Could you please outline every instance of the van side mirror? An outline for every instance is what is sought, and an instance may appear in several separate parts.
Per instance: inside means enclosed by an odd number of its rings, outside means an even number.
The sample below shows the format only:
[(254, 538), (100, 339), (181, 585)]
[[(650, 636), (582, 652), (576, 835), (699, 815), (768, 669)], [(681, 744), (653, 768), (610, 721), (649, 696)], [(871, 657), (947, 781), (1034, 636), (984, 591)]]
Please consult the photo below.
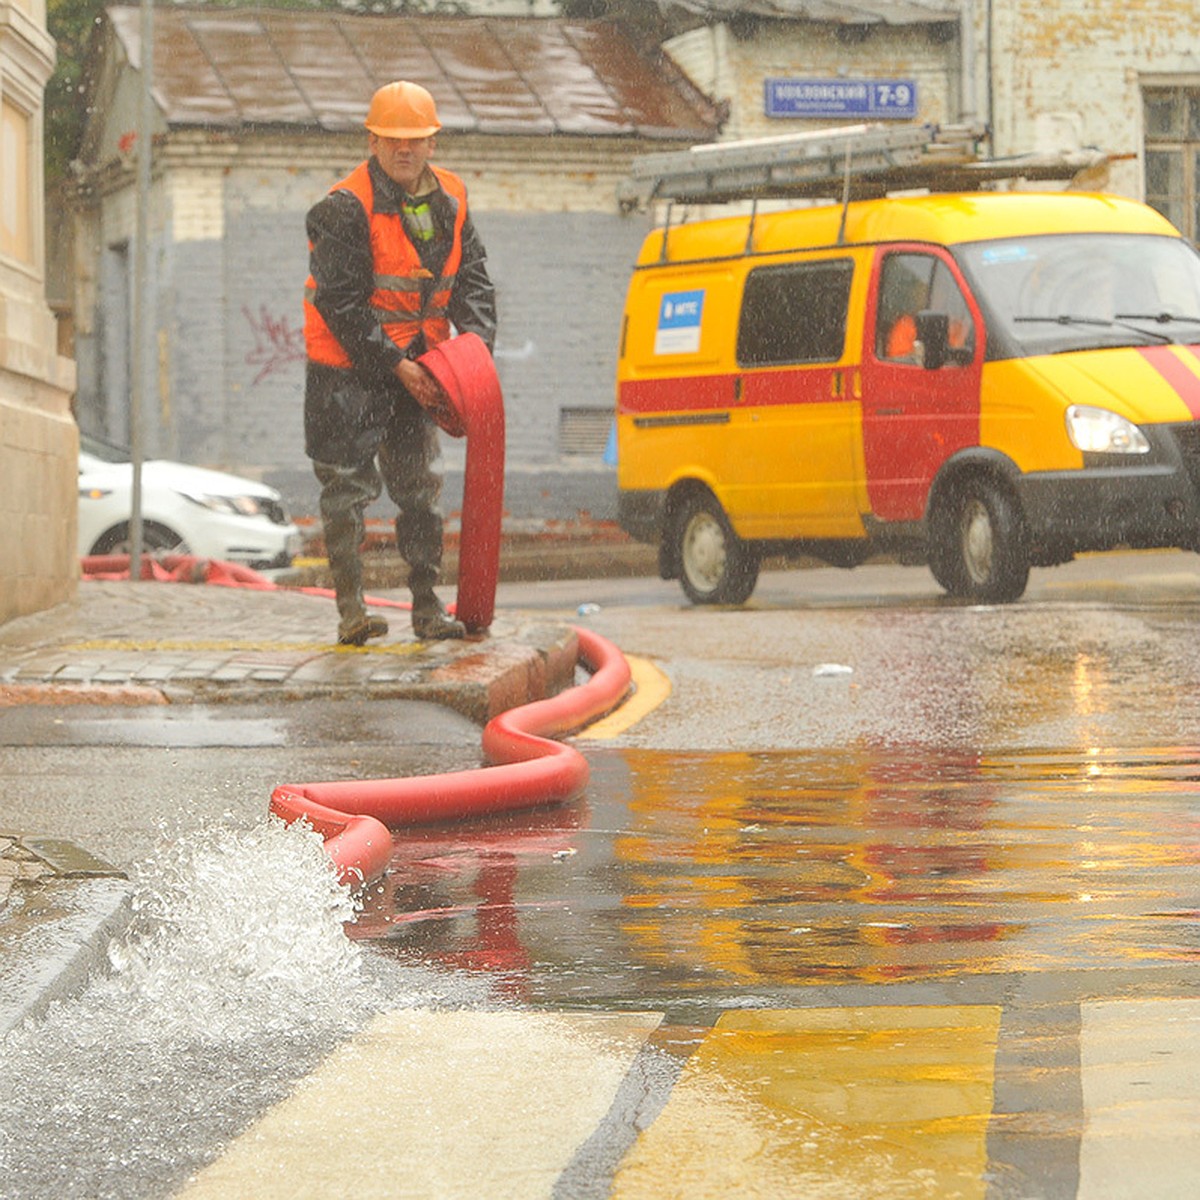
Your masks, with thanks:
[(939, 369), (947, 362), (949, 345), (949, 317), (948, 313), (927, 310), (916, 313), (916, 338), (923, 348), (923, 366), (931, 371)]

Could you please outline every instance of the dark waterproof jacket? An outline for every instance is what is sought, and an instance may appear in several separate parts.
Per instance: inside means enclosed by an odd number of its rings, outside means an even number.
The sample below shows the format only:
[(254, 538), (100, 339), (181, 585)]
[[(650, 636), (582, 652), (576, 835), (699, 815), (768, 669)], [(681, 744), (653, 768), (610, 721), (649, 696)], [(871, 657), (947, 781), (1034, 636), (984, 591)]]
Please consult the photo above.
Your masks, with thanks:
[[(385, 331), (372, 305), (376, 271), (371, 246), (369, 215), (352, 192), (335, 189), (311, 209), (306, 222), (310, 248), (311, 302), (352, 363), (348, 369), (308, 360), (305, 399), (305, 451), (313, 460), (353, 467), (372, 459), (386, 433), (390, 415), (415, 403), (393, 373), (402, 357), (418, 358), (428, 348), (420, 335), (402, 349)], [(446, 312), (458, 332), (475, 332), (492, 348), (496, 327), (495, 294), (486, 266), (486, 253), (468, 213), (461, 227), (461, 254)], [(458, 202), (441, 187), (429, 196), (438, 236), (421, 250), (421, 260), (434, 282), (440, 275), (453, 246)], [(375, 212), (400, 212), (402, 191), (371, 158), (369, 166)]]

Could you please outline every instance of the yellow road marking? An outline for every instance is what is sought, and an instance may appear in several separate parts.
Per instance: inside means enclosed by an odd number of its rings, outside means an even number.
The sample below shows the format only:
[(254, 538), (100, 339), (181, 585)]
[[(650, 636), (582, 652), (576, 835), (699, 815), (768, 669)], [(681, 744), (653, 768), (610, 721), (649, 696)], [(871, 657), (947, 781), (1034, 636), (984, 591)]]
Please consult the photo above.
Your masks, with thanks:
[(550, 1198), (558, 1177), (607, 1112), (636, 1055), (662, 1018), (658, 1013), (603, 1013), (439, 1012), (416, 1009), (383, 1014), (335, 1052), (288, 1097), (232, 1142), (223, 1156), (201, 1172), (178, 1196), (193, 1200), (253, 1197), (257, 1200), (300, 1200), (304, 1198), (485, 1197), (489, 1200)]
[(278, 653), (300, 652), (381, 653), (406, 656), (422, 652), (425, 643), (406, 642), (382, 644), (375, 642), (368, 646), (344, 646), (329, 642), (267, 642), (260, 640), (211, 639), (207, 640), (141, 639), (97, 639), (66, 644), (61, 649), (77, 652), (99, 651), (201, 653), (213, 652)]
[(634, 691), (630, 698), (615, 710), (575, 735), (579, 739), (603, 740), (618, 736), (659, 706), (671, 693), (671, 684), (666, 675), (647, 659), (626, 655), (630, 668)]
[(995, 1057), (1001, 1009), (992, 1005), (785, 1010), (751, 1010), (724, 1014), (688, 1063), (659, 1118), (643, 1132), (618, 1169), (611, 1194), (613, 1200), (660, 1200), (664, 1196), (727, 1198), (736, 1194), (891, 1200), (911, 1195), (980, 1198), (986, 1193), (987, 1127), (992, 1108)]

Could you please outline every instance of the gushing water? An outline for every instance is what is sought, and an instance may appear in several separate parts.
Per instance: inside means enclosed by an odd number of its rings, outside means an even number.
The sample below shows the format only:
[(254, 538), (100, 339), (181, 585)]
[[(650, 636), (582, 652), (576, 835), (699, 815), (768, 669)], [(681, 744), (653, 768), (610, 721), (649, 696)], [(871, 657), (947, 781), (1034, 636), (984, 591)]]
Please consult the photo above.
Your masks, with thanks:
[(0, 1044), (0, 1198), (160, 1197), (172, 1193), (245, 1126), (379, 1009), (455, 1001), (431, 975), (385, 975), (342, 930), (355, 913), (350, 891), (339, 883), (316, 833), (272, 820), (248, 829), (220, 828), (176, 839), (136, 872), (131, 928), (109, 951), (111, 973), (93, 980), (83, 994), (16, 1030)]

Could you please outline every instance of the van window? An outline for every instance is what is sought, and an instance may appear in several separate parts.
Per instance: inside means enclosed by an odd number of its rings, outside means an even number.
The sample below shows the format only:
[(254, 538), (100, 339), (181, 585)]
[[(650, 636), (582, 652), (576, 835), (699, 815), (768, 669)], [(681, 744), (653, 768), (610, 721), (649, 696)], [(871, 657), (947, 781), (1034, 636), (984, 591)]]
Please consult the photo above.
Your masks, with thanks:
[(975, 341), (974, 326), (965, 297), (946, 264), (937, 256), (915, 253), (893, 253), (886, 256), (881, 270), (876, 322), (876, 357), (884, 361), (919, 362), (919, 349), (916, 344), (916, 315), (925, 309), (949, 314), (949, 343), (956, 361), (973, 358)]
[(757, 268), (749, 273), (744, 291), (737, 348), (739, 366), (759, 366), (814, 362), (837, 362), (843, 355), (853, 265), (849, 258)]

